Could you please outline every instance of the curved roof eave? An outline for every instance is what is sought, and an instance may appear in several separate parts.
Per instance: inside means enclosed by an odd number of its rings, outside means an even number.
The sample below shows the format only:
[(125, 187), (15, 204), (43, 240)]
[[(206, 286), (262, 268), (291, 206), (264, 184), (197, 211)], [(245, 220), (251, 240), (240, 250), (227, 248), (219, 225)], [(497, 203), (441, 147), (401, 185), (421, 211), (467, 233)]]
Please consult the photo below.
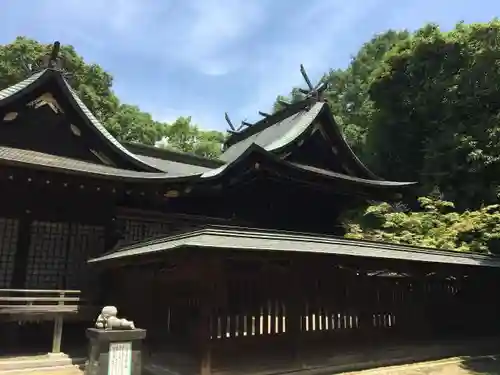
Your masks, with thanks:
[(112, 136), (100, 122), (88, 108), (79, 97), (77, 93), (61, 75), (57, 71), (55, 76), (59, 87), (68, 98), (73, 107), (76, 111), (88, 124), (90, 128), (95, 129), (98, 136), (121, 154), (128, 160), (138, 167), (145, 169), (149, 172), (156, 172), (161, 173), (162, 171), (153, 165), (146, 162), (137, 157), (137, 156), (129, 151), (113, 136)]
[(6, 105), (16, 100), (27, 92), (31, 91), (42, 85), (49, 78), (49, 74), (47, 74), (48, 69), (45, 69), (32, 75), (24, 80), (14, 85), (8, 87), (0, 91), (0, 105)]
[(338, 140), (340, 145), (345, 153), (349, 155), (355, 163), (356, 167), (367, 177), (374, 180), (383, 180), (383, 178), (379, 177), (368, 168), (358, 157), (353, 151), (346, 140), (341, 131), (339, 126), (336, 121), (328, 104), (326, 102), (321, 115), (324, 116), (330, 124), (332, 126), (324, 127), (324, 129), (328, 136), (333, 140)]
[(32, 75), (24, 80), (12, 86), (0, 91), (0, 105), (6, 105), (18, 99), (22, 96), (36, 89), (47, 82), (51, 79), (55, 79), (58, 86), (67, 97), (74, 110), (82, 117), (91, 129), (104, 141), (130, 162), (136, 166), (150, 172), (156, 172), (161, 173), (162, 171), (150, 164), (145, 162), (129, 151), (114, 138), (104, 127), (86, 106), (69, 84), (62, 76), (60, 72), (50, 69), (46, 69)]
[(412, 186), (416, 184), (415, 182), (400, 182), (381, 180), (376, 180), (354, 177), (322, 169), (289, 162), (280, 158), (269, 150), (254, 143), (242, 154), (235, 160), (216, 169), (206, 172), (201, 175), (201, 179), (210, 179), (227, 173), (249, 159), (252, 154), (260, 156), (259, 162), (264, 163), (270, 163), (271, 166), (275, 166), (287, 169), (291, 172), (297, 173), (318, 175), (331, 180), (340, 180), (372, 187), (385, 188), (399, 188)]
[(293, 174), (299, 174), (304, 180), (313, 175), (330, 180), (340, 180), (372, 187), (389, 188), (406, 187), (415, 183), (368, 180), (349, 176), (308, 166), (299, 165), (281, 159), (272, 153), (253, 143), (247, 151), (234, 161), (218, 168), (203, 173), (174, 175), (163, 172), (143, 172), (120, 169), (114, 167), (106, 166), (28, 150), (24, 150), (7, 147), (0, 147), (0, 161), (7, 165), (16, 166), (29, 166), (37, 170), (56, 171), (76, 175), (85, 175), (104, 179), (131, 182), (147, 182), (168, 183), (197, 182), (215, 180), (236, 170), (245, 171), (255, 168), (255, 163), (260, 163), (271, 168), (279, 168)]
[(122, 169), (104, 165), (48, 154), (30, 150), (26, 150), (0, 146), (0, 163), (11, 166), (18, 167), (29, 167), (37, 170), (54, 171), (61, 173), (72, 175), (84, 175), (103, 179), (133, 182), (160, 181), (178, 182), (188, 180), (193, 180), (200, 177), (200, 174), (192, 174), (174, 175), (163, 172), (144, 172)]
[(323, 169), (291, 162), (283, 160), (274, 154), (262, 149), (261, 153), (271, 162), (278, 166), (284, 167), (291, 171), (318, 175), (333, 180), (340, 180), (372, 187), (387, 188), (398, 188), (412, 186), (418, 184), (415, 182), (401, 182), (382, 180), (375, 180), (356, 177), (351, 176)]

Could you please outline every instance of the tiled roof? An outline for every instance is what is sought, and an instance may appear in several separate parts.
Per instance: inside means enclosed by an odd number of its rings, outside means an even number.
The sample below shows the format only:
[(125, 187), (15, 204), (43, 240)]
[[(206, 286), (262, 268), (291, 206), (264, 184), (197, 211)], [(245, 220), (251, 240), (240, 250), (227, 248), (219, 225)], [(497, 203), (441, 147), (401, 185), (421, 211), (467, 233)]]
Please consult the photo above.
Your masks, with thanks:
[(137, 157), (147, 163), (156, 167), (156, 168), (165, 172), (172, 173), (188, 174), (191, 173), (202, 173), (214, 169), (201, 166), (163, 159), (142, 155), (137, 155)]
[(19, 92), (33, 83), (45, 73), (45, 70), (39, 72), (32, 75), (26, 79), (12, 86), (6, 88), (0, 91), (0, 101), (1, 101)]
[(94, 127), (103, 138), (110, 143), (123, 154), (132, 160), (140, 166), (145, 168), (150, 171), (160, 171), (159, 169), (143, 160), (136, 155), (128, 151), (116, 138), (112, 136), (88, 108), (79, 97), (75, 90), (71, 88), (69, 84), (64, 78), (60, 76), (60, 79), (62, 79), (65, 86), (80, 109)]
[(46, 69), (33, 75), (17, 84), (0, 91), (0, 104), (5, 100), (10, 98), (14, 95), (28, 90), (36, 84), (40, 83), (41, 80), (55, 79), (62, 90), (67, 92), (69, 99), (74, 101), (77, 110), (79, 109), (97, 134), (137, 166), (149, 172), (161, 172), (160, 170), (137, 157), (136, 155), (130, 152), (115, 139), (105, 128), (86, 106), (76, 93), (58, 71), (50, 69)]
[(222, 249), (229, 249), (235, 251), (268, 251), (323, 254), (385, 259), (395, 259), (407, 261), (424, 262), (469, 266), (476, 266), (500, 268), (500, 258), (495, 256), (472, 254), (410, 246), (367, 241), (353, 240), (330, 236), (287, 232), (254, 228), (229, 227), (210, 227), (194, 230), (181, 234), (169, 236), (159, 239), (144, 242), (120, 249), (88, 261), (90, 263), (94, 263), (141, 256), (187, 248)]
[(229, 147), (220, 157), (221, 160), (226, 161), (234, 160), (253, 144), (257, 145), (268, 151), (274, 151), (292, 142), (307, 130), (311, 126), (325, 104), (320, 102), (315, 104), (310, 108), (305, 108), (279, 121), (257, 133), (253, 134)]
[(152, 146), (126, 142), (122, 144), (131, 152), (134, 153), (137, 157), (163, 171), (171, 173), (202, 173), (217, 168), (224, 164), (224, 162), (218, 160), (210, 159), (195, 155)]
[[(235, 167), (239, 160), (226, 164), (219, 168), (205, 171), (195, 171), (184, 166), (170, 169), (164, 172), (142, 172), (117, 168), (39, 152), (0, 146), (0, 163), (15, 166), (28, 165), (35, 169), (48, 170), (71, 174), (86, 175), (102, 178), (119, 180), (138, 181), (161, 181), (209, 179), (214, 178)], [(371, 187), (403, 187), (411, 183), (366, 180), (303, 165), (288, 162), (273, 158), (266, 151), (257, 149), (253, 152), (259, 153), (271, 163), (278, 163), (281, 167), (290, 168), (290, 173), (294, 169), (304, 173), (314, 174), (334, 180), (352, 182)]]
[(91, 175), (109, 178), (117, 178), (138, 180), (151, 179), (163, 179), (176, 176), (161, 172), (162, 173), (145, 172), (139, 172), (130, 170), (120, 169), (104, 165), (87, 162), (39, 152), (0, 146), (0, 160), (3, 164), (16, 165), (30, 165), (40, 169), (46, 169), (57, 170), (72, 174), (78, 174)]
[[(215, 161), (188, 155), (183, 155), (166, 151), (157, 156), (158, 150), (142, 150), (148, 146), (130, 145), (130, 150), (115, 139), (91, 112), (59, 72), (50, 69), (46, 69), (7, 89), (0, 91), (0, 105), (5, 100), (46, 82), (46, 80), (55, 79), (59, 86), (94, 131), (112, 147), (130, 161), (144, 170), (140, 171), (115, 168), (28, 150), (22, 150), (6, 147), (0, 147), (0, 158), (4, 163), (19, 164), (29, 164), (35, 167), (56, 169), (70, 173), (86, 174), (118, 179), (154, 180), (213, 178), (235, 167), (250, 154), (257, 152), (263, 160), (292, 172), (312, 173), (338, 180), (349, 181), (371, 186), (386, 187), (397, 187), (411, 185), (411, 183), (380, 181), (354, 177), (305, 165), (295, 164), (280, 159), (273, 152), (292, 143), (309, 130), (318, 116), (329, 108), (325, 102), (306, 101), (294, 104), (287, 110), (266, 119), (240, 134), (233, 135), (235, 142), (224, 152), (219, 160)], [(302, 173), (300, 178), (309, 178)]]

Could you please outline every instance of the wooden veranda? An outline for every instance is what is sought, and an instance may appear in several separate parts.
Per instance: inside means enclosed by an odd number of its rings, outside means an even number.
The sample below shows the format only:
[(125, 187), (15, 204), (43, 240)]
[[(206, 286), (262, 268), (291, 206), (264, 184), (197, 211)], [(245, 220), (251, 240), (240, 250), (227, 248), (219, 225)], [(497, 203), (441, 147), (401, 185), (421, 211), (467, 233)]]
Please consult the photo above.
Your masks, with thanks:
[(106, 266), (109, 289), (106, 299), (120, 308), (121, 313), (149, 331), (146, 346), (151, 357), (168, 363), (169, 368), (179, 373), (252, 373), (256, 371), (266, 373), (294, 369), (327, 367), (346, 349), (362, 351), (381, 345), (396, 345), (427, 341), (471, 339), (499, 333), (498, 306), (484, 290), (498, 285), (500, 260), (496, 258), (348, 240), (338, 238), (236, 228), (204, 229), (145, 243), (102, 256), (90, 262)]

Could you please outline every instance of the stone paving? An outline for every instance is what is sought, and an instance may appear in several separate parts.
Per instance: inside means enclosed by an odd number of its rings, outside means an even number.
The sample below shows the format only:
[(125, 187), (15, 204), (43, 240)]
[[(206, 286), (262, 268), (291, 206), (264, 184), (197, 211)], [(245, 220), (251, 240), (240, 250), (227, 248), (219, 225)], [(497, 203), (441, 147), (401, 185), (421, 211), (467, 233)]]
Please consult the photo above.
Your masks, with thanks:
[[(71, 367), (59, 369), (42, 369), (27, 371), (13, 371), (5, 372), (6, 375), (83, 375), (84, 371), (75, 366), (76, 367)], [(0, 375), (4, 374), (1, 370)]]
[[(431, 362), (419, 363), (408, 365), (396, 366), (352, 372), (344, 373), (337, 375), (500, 375), (500, 357), (494, 357), (490, 356), (470, 360), (452, 359)], [(11, 372), (8, 374), (25, 375), (83, 375), (83, 371), (76, 367), (57, 370), (41, 370), (35, 371)]]
[(468, 360), (458, 359), (447, 359), (438, 361), (406, 365), (381, 368), (362, 371), (343, 373), (338, 375), (500, 375), (500, 356), (485, 356), (487, 357), (476, 358)]

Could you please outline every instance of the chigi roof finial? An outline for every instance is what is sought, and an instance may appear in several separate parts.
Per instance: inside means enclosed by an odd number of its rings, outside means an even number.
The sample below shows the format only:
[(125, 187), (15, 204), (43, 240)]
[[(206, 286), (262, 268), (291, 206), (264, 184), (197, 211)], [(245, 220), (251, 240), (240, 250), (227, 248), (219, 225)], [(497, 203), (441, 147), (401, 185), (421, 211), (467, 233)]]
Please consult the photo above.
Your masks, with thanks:
[(226, 111), (225, 115), (225, 119), (228, 124), (230, 128), (229, 132), (237, 133), (241, 131), (244, 127), (250, 127), (254, 124), (249, 123), (245, 121), (241, 121), (241, 122), (240, 126), (236, 128), (229, 117), (228, 113)]
[(48, 62), (47, 67), (50, 68), (57, 68), (58, 66), (58, 62), (61, 61), (59, 57), (60, 49), (60, 43), (59, 41), (55, 41), (52, 47), (51, 53), (50, 53)]
[(230, 131), (235, 132), (236, 130), (236, 129), (229, 117), (228, 113), (226, 111), (225, 114), (225, 119), (228, 124), (230, 128)]
[(303, 65), (301, 63), (300, 67), (300, 71), (308, 87), (308, 90), (302, 89), (298, 90), (309, 98), (313, 97), (314, 98), (319, 101), (323, 101), (324, 99), (323, 95), (325, 91), (328, 87), (328, 83), (324, 81), (320, 80), (316, 86), (313, 86), (309, 78)]
[(60, 55), (61, 45), (59, 41), (55, 41), (52, 46), (50, 53), (45, 55), (34, 64), (24, 64), (27, 71), (33, 73), (39, 72), (46, 69), (51, 69), (60, 71), (64, 76), (69, 78), (70, 74), (69, 74), (63, 70), (63, 63), (62, 59)]
[(37, 64), (30, 65), (29, 68), (32, 74), (47, 69), (57, 70), (64, 78), (70, 82), (73, 76), (73, 74), (69, 72), (64, 69), (64, 63), (63, 58), (60, 54), (61, 50), (61, 44), (59, 41), (55, 41), (52, 46), (51, 50), (49, 54), (45, 55), (39, 60)]
[(60, 50), (60, 42), (56, 40), (53, 44), (50, 54), (47, 55), (42, 58), (42, 68), (49, 69), (61, 69), (61, 62), (62, 62), (59, 56)]

